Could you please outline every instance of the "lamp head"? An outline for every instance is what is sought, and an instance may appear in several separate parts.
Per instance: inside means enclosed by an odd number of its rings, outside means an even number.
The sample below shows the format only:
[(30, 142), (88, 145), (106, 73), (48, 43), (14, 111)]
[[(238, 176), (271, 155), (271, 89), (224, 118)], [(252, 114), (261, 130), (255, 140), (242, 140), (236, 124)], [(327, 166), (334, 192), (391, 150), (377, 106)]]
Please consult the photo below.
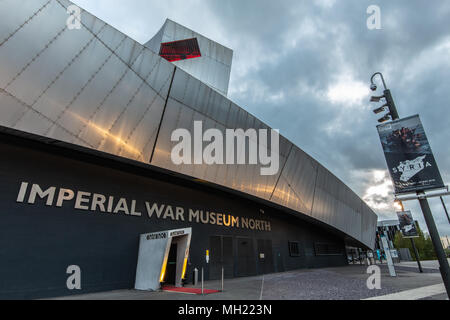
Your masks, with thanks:
[(372, 96), (370, 100), (370, 102), (378, 102), (382, 99), (386, 97), (383, 96)]
[(387, 121), (391, 120), (391, 116), (390, 113), (386, 114), (385, 116), (378, 120), (379, 123), (383, 123)]
[(376, 114), (378, 114), (384, 111), (385, 111), (385, 106), (383, 106), (379, 108), (374, 110), (373, 112)]

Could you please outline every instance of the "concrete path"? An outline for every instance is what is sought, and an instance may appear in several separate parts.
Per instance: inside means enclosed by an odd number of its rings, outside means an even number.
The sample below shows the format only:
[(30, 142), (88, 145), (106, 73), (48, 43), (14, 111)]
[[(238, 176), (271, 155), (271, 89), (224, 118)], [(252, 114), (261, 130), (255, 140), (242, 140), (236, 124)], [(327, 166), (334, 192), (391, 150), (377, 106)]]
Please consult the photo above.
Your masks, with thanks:
[(444, 294), (446, 292), (444, 284), (435, 285), (408, 290), (397, 293), (390, 294), (366, 299), (364, 300), (418, 300), (435, 296)]
[[(433, 260), (429, 261), (421, 261), (421, 264), (423, 268), (434, 269), (439, 270), (439, 262), (436, 260)], [(403, 261), (395, 265), (398, 266), (405, 267), (418, 268), (418, 265), (416, 261)], [(450, 257), (448, 260), (448, 261), (450, 265)]]
[[(371, 290), (367, 288), (367, 280), (369, 276), (367, 269), (364, 265), (350, 265), (344, 267), (334, 268), (298, 270), (289, 272), (244, 278), (226, 279), (223, 292), (203, 296), (168, 292), (150, 292), (131, 290), (121, 290), (57, 298), (59, 299), (82, 300), (181, 300), (185, 301), (192, 300), (335, 300), (361, 300), (373, 298), (384, 299), (390, 298), (395, 299), (420, 299), (443, 300), (447, 299), (446, 293), (442, 293), (443, 284), (440, 273), (419, 273), (415, 271), (399, 269), (395, 278), (390, 277), (386, 265), (378, 265), (381, 269), (381, 290)], [(221, 289), (221, 281), (207, 281), (204, 287), (208, 289)]]

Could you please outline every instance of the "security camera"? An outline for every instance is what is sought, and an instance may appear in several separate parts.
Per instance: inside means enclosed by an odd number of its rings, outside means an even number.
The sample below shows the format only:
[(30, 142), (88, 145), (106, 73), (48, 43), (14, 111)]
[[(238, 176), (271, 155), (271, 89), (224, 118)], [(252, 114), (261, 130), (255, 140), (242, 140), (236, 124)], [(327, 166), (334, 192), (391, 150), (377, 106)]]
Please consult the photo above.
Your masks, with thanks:
[(383, 123), (387, 121), (391, 120), (391, 116), (390, 114), (386, 114), (384, 117), (378, 120), (379, 123)]
[(383, 106), (379, 108), (374, 110), (373, 112), (376, 114), (378, 114), (384, 111), (385, 111), (385, 106)]
[(370, 88), (372, 91), (376, 91), (377, 89), (377, 85), (373, 84), (372, 84)]

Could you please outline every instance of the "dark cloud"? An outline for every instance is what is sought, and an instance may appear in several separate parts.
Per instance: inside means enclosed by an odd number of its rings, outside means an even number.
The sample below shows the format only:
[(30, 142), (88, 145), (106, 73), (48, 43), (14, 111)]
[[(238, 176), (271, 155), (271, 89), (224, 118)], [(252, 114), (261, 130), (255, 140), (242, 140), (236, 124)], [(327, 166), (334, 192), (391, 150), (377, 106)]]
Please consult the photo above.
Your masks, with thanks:
[[(279, 1), (257, 0), (221, 0), (163, 1), (131, 0), (126, 2), (105, 0), (96, 1), (78, 0), (79, 4), (141, 42), (145, 42), (159, 29), (165, 18), (169, 17), (233, 49), (235, 53), (230, 88), (230, 98), (274, 128), (279, 128), (284, 135), (328, 168), (361, 196), (365, 196), (369, 187), (384, 184), (375, 178), (375, 170), (387, 170), (375, 127), (377, 118), (372, 114), (368, 91), (364, 92), (361, 88), (367, 88), (370, 77), (376, 71), (383, 72), (392, 91), (401, 115), (406, 116), (420, 113), (445, 181), (450, 180), (450, 160), (448, 142), (450, 135), (449, 117), (450, 39), (450, 2), (445, 0), (425, 1), (365, 1), (357, 0), (339, 1), (327, 0), (311, 1), (287, 0)], [(366, 8), (373, 3), (381, 7), (382, 30), (368, 30)], [(450, 228), (439, 201), (430, 200), (440, 231), (444, 234), (450, 234)], [(415, 201), (405, 204), (424, 227), (420, 209)], [(392, 201), (393, 195), (374, 194), (371, 199), (376, 204)], [(388, 209), (374, 209), (383, 217), (395, 218), (391, 205)], [(344, 94), (333, 100), (330, 93)]]

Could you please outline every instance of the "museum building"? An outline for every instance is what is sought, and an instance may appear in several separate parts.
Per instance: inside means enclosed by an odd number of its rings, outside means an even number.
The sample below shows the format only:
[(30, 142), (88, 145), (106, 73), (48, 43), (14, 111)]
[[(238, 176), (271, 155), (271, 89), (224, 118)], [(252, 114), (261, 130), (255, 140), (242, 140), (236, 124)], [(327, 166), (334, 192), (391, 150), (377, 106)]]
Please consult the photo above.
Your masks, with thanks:
[[(271, 128), (227, 98), (233, 54), (232, 50), (168, 19), (159, 32), (145, 44), (139, 43), (82, 9), (75, 10), (72, 2), (65, 0), (4, 0), (0, 5), (0, 299), (29, 299), (122, 289), (157, 290), (163, 285), (181, 286), (192, 281), (195, 269), (204, 271), (205, 280), (221, 279), (223, 269), (225, 278), (242, 277), (307, 268), (347, 265), (346, 245), (371, 250), (375, 245), (376, 215), (356, 194), (322, 165), (281, 135), (272, 135), (265, 145), (247, 132), (274, 132)], [(198, 123), (204, 131), (227, 133), (235, 129), (237, 158), (251, 159), (251, 145), (268, 148), (268, 155), (278, 155), (275, 174), (263, 174), (269, 162), (228, 162), (230, 151), (223, 153), (227, 161), (176, 163), (173, 158), (174, 132), (180, 129), (195, 136)], [(80, 289), (69, 288), (68, 282), (74, 266), (81, 272)]]

